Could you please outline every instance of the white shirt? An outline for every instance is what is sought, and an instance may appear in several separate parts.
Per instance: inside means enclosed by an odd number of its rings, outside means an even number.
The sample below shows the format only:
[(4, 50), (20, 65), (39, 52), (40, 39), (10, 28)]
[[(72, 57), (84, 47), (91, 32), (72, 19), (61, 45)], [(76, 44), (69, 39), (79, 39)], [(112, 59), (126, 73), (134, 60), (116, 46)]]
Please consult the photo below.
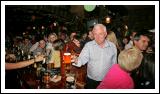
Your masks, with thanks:
[(92, 79), (98, 81), (102, 81), (102, 79), (103, 79), (105, 75), (111, 67), (113, 64), (117, 63), (117, 49), (115, 45), (111, 42), (110, 42), (107, 40), (105, 40), (105, 46), (106, 47), (102, 48), (95, 42), (95, 40), (88, 42), (84, 47), (81, 52), (78, 58), (78, 62), (75, 66), (79, 67), (86, 64), (87, 62), (87, 76)]

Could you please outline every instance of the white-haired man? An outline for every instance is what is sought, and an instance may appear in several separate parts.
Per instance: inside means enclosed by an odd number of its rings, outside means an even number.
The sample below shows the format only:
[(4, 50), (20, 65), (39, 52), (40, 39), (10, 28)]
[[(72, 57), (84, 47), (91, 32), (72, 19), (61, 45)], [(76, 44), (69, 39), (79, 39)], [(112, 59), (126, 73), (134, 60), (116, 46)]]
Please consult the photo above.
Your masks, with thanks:
[(86, 64), (87, 62), (87, 75), (86, 84), (85, 88), (88, 89), (95, 89), (97, 87), (113, 64), (117, 63), (117, 51), (116, 47), (113, 43), (106, 40), (107, 32), (106, 27), (102, 24), (96, 24), (93, 29), (92, 32), (93, 32), (94, 40), (87, 43), (86, 44), (82, 50), (77, 60), (75, 60), (75, 66), (81, 67), (81, 66)]

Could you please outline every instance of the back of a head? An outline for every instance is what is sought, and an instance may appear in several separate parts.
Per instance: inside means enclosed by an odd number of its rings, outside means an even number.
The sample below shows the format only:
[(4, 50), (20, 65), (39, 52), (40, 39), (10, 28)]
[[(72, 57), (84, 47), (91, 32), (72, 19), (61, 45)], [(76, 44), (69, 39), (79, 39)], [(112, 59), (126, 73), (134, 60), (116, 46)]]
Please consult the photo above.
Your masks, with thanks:
[(64, 47), (65, 43), (62, 39), (58, 39), (54, 41), (53, 44), (55, 50), (62, 50)]
[(112, 42), (117, 46), (118, 46), (118, 43), (117, 38), (114, 32), (113, 31), (111, 32), (107, 35), (107, 40), (108, 40)]
[(118, 63), (122, 69), (123, 69), (130, 72), (131, 71), (132, 71), (139, 67), (141, 63), (143, 56), (140, 50), (134, 47), (133, 48), (125, 50), (124, 50), (121, 52), (120, 53), (118, 57)]

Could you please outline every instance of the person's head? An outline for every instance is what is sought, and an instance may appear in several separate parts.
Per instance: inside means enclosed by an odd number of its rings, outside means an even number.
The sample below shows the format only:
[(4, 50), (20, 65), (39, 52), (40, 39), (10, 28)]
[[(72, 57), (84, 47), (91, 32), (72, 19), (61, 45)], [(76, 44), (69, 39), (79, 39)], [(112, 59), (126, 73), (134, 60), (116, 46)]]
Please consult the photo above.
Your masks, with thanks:
[(149, 40), (149, 35), (148, 31), (143, 29), (144, 30), (140, 30), (139, 33), (138, 31), (134, 37), (133, 43), (134, 41), (134, 46), (141, 50), (142, 51), (146, 50), (148, 46), (150, 39)]
[(132, 48), (121, 51), (118, 57), (118, 63), (122, 69), (126, 70), (126, 71), (130, 72), (134, 70), (140, 66), (143, 56), (140, 50), (134, 47)]
[(76, 46), (80, 47), (80, 42), (81, 38), (80, 35), (75, 35), (73, 38), (72, 42), (76, 44), (74, 45), (78, 45)]
[(67, 36), (66, 33), (61, 33), (59, 36), (60, 39), (66, 40)]
[(16, 62), (16, 56), (13, 54), (7, 54), (5, 57), (5, 61), (10, 63), (13, 62), (11, 63)]
[(54, 41), (52, 45), (53, 45), (54, 50), (55, 50), (59, 51), (63, 49), (65, 44), (64, 40), (60, 39), (58, 39)]
[(130, 38), (130, 40), (134, 41), (132, 40), (134, 40), (134, 36), (135, 36), (137, 32), (133, 30), (131, 33)]
[(128, 37), (124, 37), (123, 40), (123, 44), (128, 44), (129, 40), (129, 38)]
[(141, 29), (139, 28), (134, 28), (130, 30), (128, 37), (132, 42), (134, 39), (135, 34)]
[(88, 33), (88, 38), (91, 40), (95, 39), (94, 38), (93, 33), (94, 32), (90, 31)]
[(114, 32), (112, 31), (111, 30), (108, 34), (106, 39), (112, 42), (117, 46), (115, 47), (118, 47), (118, 43), (117, 38)]
[(40, 40), (39, 43), (39, 47), (41, 48), (45, 48), (46, 44), (44, 40)]
[(29, 44), (30, 41), (28, 37), (25, 37), (24, 40), (24, 44), (27, 44), (25, 45)]
[(87, 33), (85, 33), (82, 35), (82, 39), (85, 40), (86, 40), (87, 36)]
[(70, 40), (73, 40), (73, 37), (78, 33), (74, 32), (71, 32), (70, 36)]
[(51, 33), (50, 35), (49, 33), (48, 40), (49, 42), (53, 42), (54, 41), (58, 38), (57, 37), (56, 33)]
[(100, 44), (104, 43), (105, 39), (107, 35), (107, 31), (105, 26), (102, 24), (96, 24), (93, 28), (92, 32), (93, 32), (94, 39), (96, 42), (96, 43), (100, 45)]

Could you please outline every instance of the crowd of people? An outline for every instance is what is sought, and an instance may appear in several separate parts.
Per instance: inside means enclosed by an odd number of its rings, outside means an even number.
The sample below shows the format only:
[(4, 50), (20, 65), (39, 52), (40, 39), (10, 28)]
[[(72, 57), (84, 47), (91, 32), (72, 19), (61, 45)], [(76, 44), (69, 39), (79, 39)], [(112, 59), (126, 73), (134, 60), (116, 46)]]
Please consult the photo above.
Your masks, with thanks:
[[(74, 62), (73, 66), (80, 67), (87, 64), (87, 73), (86, 80), (85, 89), (109, 89), (107, 88), (114, 89), (122, 89), (145, 88), (154, 88), (154, 75), (155, 77), (154, 68), (154, 59), (149, 63), (146, 57), (146, 54), (152, 54), (153, 59), (154, 49), (154, 44), (151, 45), (150, 41), (155, 41), (150, 38), (151, 33), (148, 32), (148, 30), (135, 30), (131, 32), (130, 36), (126, 36), (122, 38), (121, 45), (118, 41), (118, 39), (114, 31), (108, 31), (105, 25), (101, 24), (96, 24), (92, 29), (87, 32), (83, 34), (79, 34), (78, 32), (72, 32), (68, 36), (64, 31), (58, 34), (54, 32), (44, 36), (40, 36), (32, 35), (33, 38), (23, 37), (22, 41), (15, 37), (13, 41), (12, 47), (16, 45), (16, 47), (18, 46), (23, 52), (25, 54), (33, 53), (34, 56), (37, 55), (36, 60), (37, 61), (42, 61), (45, 55), (50, 56), (49, 64), (54, 63), (54, 68), (59, 68), (61, 67), (59, 51), (63, 50), (68, 52), (73, 53), (79, 54), (79, 56), (73, 56), (72, 61)], [(15, 60), (8, 61), (8, 58), (6, 58), (5, 69), (8, 70), (22, 68), (31, 65), (36, 61), (33, 59), (29, 60), (19, 61), (15, 63), (16, 55), (9, 58)], [(11, 49), (6, 47), (6, 57), (16, 53)], [(153, 53), (148, 53), (148, 48)]]

